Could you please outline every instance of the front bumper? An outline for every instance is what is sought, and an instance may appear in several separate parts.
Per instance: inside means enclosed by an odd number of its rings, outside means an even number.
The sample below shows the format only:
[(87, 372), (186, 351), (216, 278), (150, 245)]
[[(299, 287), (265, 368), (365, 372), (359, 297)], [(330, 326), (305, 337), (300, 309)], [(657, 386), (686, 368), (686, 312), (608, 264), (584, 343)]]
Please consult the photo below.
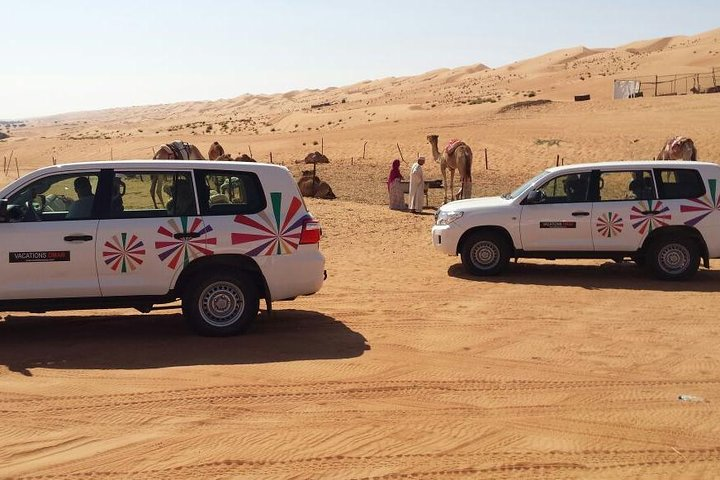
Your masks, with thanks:
[(457, 248), (461, 233), (459, 230), (450, 225), (434, 225), (432, 228), (432, 234), (433, 244), (437, 251), (453, 256), (457, 255)]

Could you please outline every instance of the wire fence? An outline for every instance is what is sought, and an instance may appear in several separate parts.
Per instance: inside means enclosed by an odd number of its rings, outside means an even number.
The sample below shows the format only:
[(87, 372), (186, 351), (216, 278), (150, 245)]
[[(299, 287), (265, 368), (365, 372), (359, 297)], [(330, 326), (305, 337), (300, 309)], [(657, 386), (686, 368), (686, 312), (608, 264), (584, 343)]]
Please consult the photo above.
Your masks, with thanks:
[(712, 72), (665, 75), (646, 76), (617, 80), (615, 82), (617, 87), (618, 82), (630, 82), (634, 83), (631, 93), (624, 97), (653, 97), (679, 95), (711, 93), (720, 93), (720, 68), (713, 67)]

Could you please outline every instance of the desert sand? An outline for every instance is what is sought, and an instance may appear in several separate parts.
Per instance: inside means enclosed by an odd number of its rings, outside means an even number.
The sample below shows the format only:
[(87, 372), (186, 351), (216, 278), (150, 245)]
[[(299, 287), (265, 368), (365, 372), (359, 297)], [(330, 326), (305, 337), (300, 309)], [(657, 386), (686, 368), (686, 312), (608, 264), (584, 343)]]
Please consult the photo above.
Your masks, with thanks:
[[(434, 210), (442, 201), (442, 192), (433, 189), (425, 216), (389, 211), (384, 181), (399, 144), (404, 155), (403, 175), (417, 155), (431, 156), (426, 134), (461, 138), (474, 148), (474, 195), (502, 194), (560, 158), (568, 162), (653, 158), (671, 134), (693, 138), (701, 160), (720, 161), (719, 95), (681, 95), (612, 101), (612, 79), (708, 72), (720, 65), (720, 29), (698, 35), (642, 41), (612, 49), (571, 48), (491, 70), (482, 65), (438, 70), (414, 77), (381, 79), (325, 90), (78, 113), (18, 122), (0, 144), (0, 157), (14, 156), (7, 176), (0, 172), (0, 185), (45, 164), (101, 159), (150, 158), (154, 147), (177, 138), (197, 144), (204, 153), (216, 139), (231, 153), (252, 153), (257, 160), (286, 164), (297, 178), (302, 167), (294, 161), (321, 147), (332, 163), (318, 167), (319, 176), (330, 183), (339, 200), (307, 200), (308, 207), (323, 224), (328, 280), (317, 295), (275, 304), (272, 317), (263, 312), (247, 336), (220, 339), (196, 337), (184, 324), (177, 307), (145, 314), (127, 310), (0, 314), (0, 476), (7, 478), (286, 478), (371, 479), (500, 478), (505, 479), (714, 478), (720, 470), (720, 326), (716, 318), (720, 260), (686, 283), (660, 282), (632, 265), (603, 262), (521, 260), (503, 277), (478, 279), (465, 274), (458, 259), (434, 252), (430, 236)], [(501, 106), (544, 98), (552, 103), (498, 113)], [(426, 163), (426, 178), (440, 178), (438, 163)], [(573, 102), (579, 94), (591, 94), (590, 102)]]

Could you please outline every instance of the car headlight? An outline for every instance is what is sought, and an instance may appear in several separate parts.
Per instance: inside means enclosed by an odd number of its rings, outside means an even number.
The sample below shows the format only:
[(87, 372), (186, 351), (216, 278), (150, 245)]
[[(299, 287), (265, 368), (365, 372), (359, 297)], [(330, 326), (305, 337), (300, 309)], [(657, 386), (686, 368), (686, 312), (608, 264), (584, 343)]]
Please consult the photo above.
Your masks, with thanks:
[(459, 219), (463, 216), (463, 211), (440, 211), (437, 215), (436, 221), (436, 225), (448, 225), (454, 222)]

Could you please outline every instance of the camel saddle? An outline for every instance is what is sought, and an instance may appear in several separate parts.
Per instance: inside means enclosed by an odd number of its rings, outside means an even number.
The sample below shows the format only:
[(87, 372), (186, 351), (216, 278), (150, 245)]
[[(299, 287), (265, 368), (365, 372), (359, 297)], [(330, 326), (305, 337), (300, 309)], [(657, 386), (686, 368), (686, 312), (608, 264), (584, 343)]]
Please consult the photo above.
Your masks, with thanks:
[(464, 144), (465, 143), (458, 139), (451, 139), (445, 148), (445, 153), (448, 155), (452, 155), (454, 152), (459, 146)]
[(165, 145), (172, 153), (175, 160), (189, 160), (190, 156), (191, 149), (189, 144), (185, 142), (179, 141), (175, 141)]

